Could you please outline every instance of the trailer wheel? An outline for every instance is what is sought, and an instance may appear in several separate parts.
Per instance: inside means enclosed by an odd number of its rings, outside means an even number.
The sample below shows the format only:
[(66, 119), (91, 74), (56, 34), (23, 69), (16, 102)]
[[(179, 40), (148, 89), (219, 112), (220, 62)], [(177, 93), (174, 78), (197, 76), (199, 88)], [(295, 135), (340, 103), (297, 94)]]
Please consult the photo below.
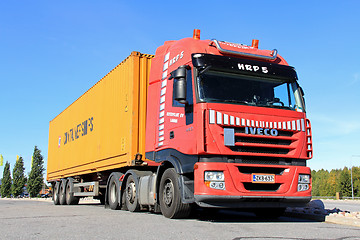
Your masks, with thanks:
[(174, 168), (168, 168), (164, 173), (161, 179), (160, 186), (159, 198), (161, 211), (164, 216), (168, 218), (185, 218), (189, 216), (191, 212), (191, 208), (190, 204), (186, 204), (182, 203), (180, 189), (178, 181), (178, 175)]
[(129, 176), (127, 179), (125, 193), (126, 199), (125, 197), (126, 208), (131, 212), (135, 212), (140, 210), (140, 206), (138, 201), (137, 190), (137, 185), (133, 176), (134, 175), (129, 175)]
[(108, 194), (108, 200), (110, 208), (110, 209), (114, 210), (118, 210), (120, 209), (119, 200), (119, 191), (120, 191), (119, 187), (119, 183), (117, 183), (118, 179), (113, 175), (110, 179), (109, 181)]
[(59, 190), (60, 182), (58, 181), (54, 184), (53, 193), (53, 199), (54, 205), (60, 205), (59, 196)]
[(69, 205), (75, 205), (79, 203), (79, 197), (75, 197), (74, 194), (74, 182), (72, 178), (69, 178), (66, 185), (65, 194), (66, 204)]
[(66, 205), (66, 195), (65, 193), (67, 180), (66, 179), (62, 179), (60, 185), (59, 197), (59, 201), (60, 205)]

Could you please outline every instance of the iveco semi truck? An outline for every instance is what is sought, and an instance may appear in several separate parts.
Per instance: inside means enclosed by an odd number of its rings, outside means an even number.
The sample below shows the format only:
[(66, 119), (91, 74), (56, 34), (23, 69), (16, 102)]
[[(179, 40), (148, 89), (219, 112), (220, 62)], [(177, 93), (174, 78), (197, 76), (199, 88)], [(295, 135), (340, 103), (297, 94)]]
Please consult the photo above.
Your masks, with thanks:
[(310, 122), (307, 118), (303, 91), (299, 84), (296, 71), (279, 55), (277, 50), (259, 50), (259, 40), (254, 40), (248, 45), (216, 40), (200, 40), (200, 30), (194, 30), (193, 37), (167, 42), (157, 48), (155, 55), (134, 52), (50, 122), (49, 133), (47, 179), (53, 186), (53, 200), (55, 205), (66, 205), (77, 204), (80, 198), (91, 196), (112, 209), (124, 209), (132, 212), (144, 210), (158, 212), (169, 218), (187, 218), (193, 207), (210, 208), (236, 208), (277, 216), (284, 212), (286, 207), (306, 205), (311, 199), (311, 173), (306, 161), (312, 158), (312, 138)]

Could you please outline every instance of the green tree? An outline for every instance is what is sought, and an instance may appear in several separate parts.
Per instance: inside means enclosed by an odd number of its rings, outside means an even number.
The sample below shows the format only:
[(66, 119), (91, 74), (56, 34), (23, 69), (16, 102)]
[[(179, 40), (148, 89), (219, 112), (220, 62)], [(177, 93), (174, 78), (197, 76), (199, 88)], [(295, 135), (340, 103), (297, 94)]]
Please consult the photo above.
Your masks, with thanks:
[(43, 173), (44, 169), (43, 164), (44, 164), (43, 157), (40, 150), (35, 146), (33, 155), (32, 159), (32, 163), (31, 170), (29, 174), (28, 183), (28, 191), (30, 195), (30, 197), (37, 197), (42, 188), (44, 179), (43, 178)]
[(360, 197), (360, 168), (358, 167), (353, 167), (352, 170), (353, 181), (354, 195), (356, 197)]
[(317, 172), (316, 170), (312, 170), (311, 172), (312, 180), (312, 195), (315, 196), (320, 196), (319, 186), (320, 178), (319, 180)]
[(339, 181), (339, 186), (344, 197), (350, 197), (352, 196), (351, 181), (350, 172), (348, 168), (346, 167), (341, 171)]
[(25, 169), (24, 166), (24, 162), (22, 157), (18, 158), (15, 164), (13, 171), (13, 179), (12, 190), (13, 196), (18, 196), (23, 193), (23, 189), (25, 185), (26, 181), (26, 179), (24, 173)]
[(10, 167), (10, 163), (8, 162), (6, 162), (3, 173), (3, 177), (1, 183), (1, 196), (4, 197), (11, 197), (11, 182), (12, 182), (11, 178)]

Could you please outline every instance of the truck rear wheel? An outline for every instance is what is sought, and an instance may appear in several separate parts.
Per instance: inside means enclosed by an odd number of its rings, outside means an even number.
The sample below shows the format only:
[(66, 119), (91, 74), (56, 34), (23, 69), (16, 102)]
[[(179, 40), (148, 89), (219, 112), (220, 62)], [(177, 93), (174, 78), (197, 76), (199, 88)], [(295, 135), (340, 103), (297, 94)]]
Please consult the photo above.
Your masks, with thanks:
[(79, 197), (75, 197), (74, 194), (74, 182), (72, 178), (69, 178), (67, 182), (65, 192), (66, 204), (69, 205), (75, 205), (79, 203)]
[(62, 179), (60, 184), (59, 195), (59, 201), (60, 205), (66, 205), (66, 195), (65, 193), (67, 180), (66, 179)]
[(190, 204), (186, 204), (182, 203), (180, 189), (178, 181), (178, 175), (174, 168), (168, 168), (164, 173), (161, 179), (160, 186), (159, 198), (161, 211), (165, 217), (174, 219), (177, 218), (185, 218), (189, 216), (191, 212), (191, 208)]
[(119, 200), (119, 193), (120, 189), (119, 186), (120, 182), (119, 182), (118, 178), (114, 177), (116, 176), (114, 175), (110, 178), (109, 182), (108, 193), (108, 200), (110, 208), (110, 209), (114, 210), (118, 210), (120, 209)]
[(134, 179), (133, 175), (129, 175), (129, 176), (127, 179), (125, 193), (126, 199), (125, 197), (126, 208), (131, 212), (135, 212), (140, 210), (140, 206), (138, 201), (137, 190), (137, 185), (135, 182), (135, 177)]
[(54, 205), (60, 205), (59, 196), (59, 192), (60, 182), (58, 181), (54, 184), (53, 193), (53, 199)]

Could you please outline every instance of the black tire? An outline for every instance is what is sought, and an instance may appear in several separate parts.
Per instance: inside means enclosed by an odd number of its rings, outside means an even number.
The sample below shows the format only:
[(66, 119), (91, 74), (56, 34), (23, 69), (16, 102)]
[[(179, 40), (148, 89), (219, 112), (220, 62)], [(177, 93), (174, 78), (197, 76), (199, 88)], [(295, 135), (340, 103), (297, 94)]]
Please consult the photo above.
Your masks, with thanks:
[(66, 205), (66, 196), (65, 192), (66, 190), (66, 186), (67, 180), (66, 179), (62, 179), (60, 184), (59, 195), (59, 201), (60, 205)]
[(129, 175), (128, 179), (127, 177), (125, 192), (125, 204), (127, 209), (131, 212), (135, 212), (140, 210), (140, 206), (138, 200), (137, 188), (138, 184), (135, 181), (135, 177), (134, 179), (133, 175)]
[(174, 168), (168, 168), (164, 173), (161, 179), (160, 186), (159, 198), (161, 211), (164, 216), (168, 218), (174, 219), (179, 218), (186, 218), (190, 215), (191, 211), (191, 205), (182, 203), (180, 189), (178, 181), (178, 175)]
[(269, 219), (276, 219), (283, 215), (286, 209), (287, 208), (258, 208), (260, 209), (256, 209), (254, 212), (257, 217)]
[(65, 196), (66, 204), (69, 205), (75, 205), (79, 203), (79, 197), (75, 197), (74, 194), (74, 180), (71, 178), (69, 178), (67, 182), (65, 192)]
[(54, 205), (60, 205), (59, 195), (59, 191), (60, 183), (58, 180), (54, 185), (53, 190), (53, 199)]
[(119, 200), (119, 193), (120, 189), (119, 186), (119, 182), (117, 178), (113, 175), (110, 179), (109, 181), (108, 192), (108, 201), (110, 209), (114, 210), (118, 210), (120, 209)]
[(127, 211), (128, 211), (126, 204), (126, 191), (124, 190), (123, 189), (121, 201), (122, 202), (121, 207), (122, 210)]

